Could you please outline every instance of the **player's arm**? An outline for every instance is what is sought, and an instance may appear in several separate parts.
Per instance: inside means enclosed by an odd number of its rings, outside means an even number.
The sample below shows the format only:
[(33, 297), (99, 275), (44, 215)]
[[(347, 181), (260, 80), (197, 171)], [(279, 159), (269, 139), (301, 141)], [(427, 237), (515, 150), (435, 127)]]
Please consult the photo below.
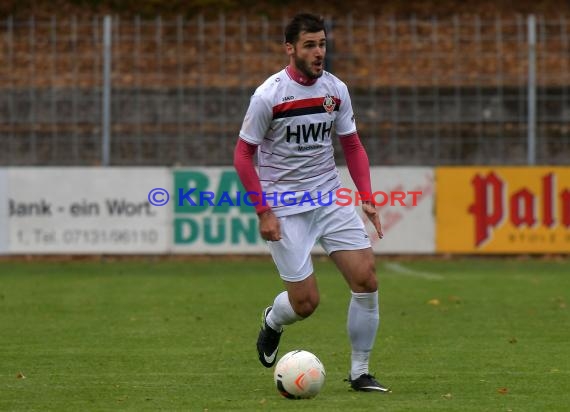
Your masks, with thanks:
[(362, 198), (367, 200), (362, 201), (362, 208), (365, 213), (374, 226), (380, 238), (383, 238), (383, 234), (379, 214), (372, 201), (372, 195), (370, 173), (370, 166), (368, 157), (366, 151), (361, 142), (357, 132), (355, 132), (339, 138), (344, 154), (349, 172), (354, 183)]
[(259, 227), (262, 238), (266, 240), (277, 241), (281, 239), (279, 221), (273, 213), (270, 206), (263, 203), (262, 190), (259, 178), (253, 162), (253, 157), (257, 149), (257, 145), (249, 143), (239, 138), (234, 151), (234, 166), (239, 177), (244, 187), (249, 194), (249, 199), (254, 206), (259, 219)]
[(264, 96), (265, 89), (261, 86), (254, 94), (251, 99), (239, 134), (239, 138), (234, 151), (234, 166), (243, 185), (247, 192), (251, 192), (249, 198), (255, 206), (259, 219), (259, 228), (262, 238), (266, 240), (275, 241), (280, 240), (281, 236), (279, 222), (277, 218), (273, 213), (270, 206), (263, 203), (262, 189), (259, 177), (255, 168), (253, 158), (257, 148), (263, 141), (263, 138), (270, 127), (273, 114), (271, 103)]

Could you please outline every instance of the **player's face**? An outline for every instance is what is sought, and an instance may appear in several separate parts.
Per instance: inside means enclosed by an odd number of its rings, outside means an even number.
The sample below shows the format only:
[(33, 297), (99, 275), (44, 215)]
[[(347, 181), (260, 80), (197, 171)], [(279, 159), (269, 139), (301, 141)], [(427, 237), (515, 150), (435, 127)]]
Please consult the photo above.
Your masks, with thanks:
[(294, 64), (295, 68), (306, 76), (311, 79), (316, 79), (322, 75), (324, 68), (324, 60), (326, 52), (326, 37), (324, 31), (313, 33), (301, 32), (298, 40), (294, 45), (288, 44), (287, 50), (292, 59), (292, 64)]

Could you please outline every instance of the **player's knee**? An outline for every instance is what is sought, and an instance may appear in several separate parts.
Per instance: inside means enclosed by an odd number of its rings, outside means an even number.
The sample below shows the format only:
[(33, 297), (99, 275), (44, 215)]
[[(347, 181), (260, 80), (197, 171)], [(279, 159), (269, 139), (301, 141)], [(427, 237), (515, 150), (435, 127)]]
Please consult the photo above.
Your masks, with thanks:
[(362, 275), (358, 277), (356, 281), (356, 285), (353, 285), (353, 291), (358, 292), (368, 293), (376, 291), (378, 288), (378, 284), (376, 276), (376, 271), (375, 266), (373, 261), (366, 263), (364, 269), (363, 267)]
[(305, 298), (291, 303), (296, 314), (303, 318), (307, 318), (315, 311), (319, 304), (320, 299), (318, 295), (310, 295)]
[(374, 272), (373, 271), (368, 277), (364, 285), (365, 292), (370, 293), (376, 291), (378, 288), (378, 284), (376, 276)]

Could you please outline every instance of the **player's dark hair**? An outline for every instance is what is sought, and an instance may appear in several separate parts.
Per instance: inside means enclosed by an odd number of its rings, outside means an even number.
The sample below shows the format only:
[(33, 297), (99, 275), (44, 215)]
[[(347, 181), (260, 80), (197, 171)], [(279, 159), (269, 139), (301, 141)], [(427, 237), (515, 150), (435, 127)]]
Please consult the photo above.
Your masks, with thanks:
[(294, 16), (285, 29), (285, 43), (295, 44), (298, 40), (301, 32), (315, 33), (317, 32), (324, 31), (326, 36), (326, 30), (324, 20), (322, 17), (308, 13), (302, 13)]

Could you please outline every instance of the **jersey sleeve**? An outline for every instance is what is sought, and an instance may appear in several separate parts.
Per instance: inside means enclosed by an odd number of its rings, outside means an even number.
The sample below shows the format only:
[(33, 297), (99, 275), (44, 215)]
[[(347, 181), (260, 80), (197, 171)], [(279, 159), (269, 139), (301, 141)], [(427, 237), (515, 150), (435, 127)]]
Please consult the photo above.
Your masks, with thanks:
[(341, 137), (339, 140), (344, 153), (348, 169), (352, 179), (355, 184), (357, 189), (360, 193), (365, 195), (364, 199), (369, 200), (372, 192), (371, 185), (369, 159), (357, 133)]
[(352, 106), (351, 99), (347, 87), (343, 82), (339, 89), (340, 98), (341, 102), (339, 110), (335, 123), (336, 134), (339, 136), (347, 135), (355, 133), (357, 131), (354, 114)]
[(244, 187), (249, 194), (250, 201), (252, 201), (258, 215), (272, 208), (268, 205), (263, 203), (262, 194), (262, 190), (259, 178), (253, 163), (253, 157), (257, 149), (256, 145), (250, 144), (239, 138), (234, 151), (234, 166), (239, 177)]
[(255, 145), (260, 145), (269, 129), (273, 114), (271, 105), (269, 103), (261, 94), (256, 93), (251, 97), (249, 106), (245, 115), (239, 135), (240, 138), (249, 143)]

